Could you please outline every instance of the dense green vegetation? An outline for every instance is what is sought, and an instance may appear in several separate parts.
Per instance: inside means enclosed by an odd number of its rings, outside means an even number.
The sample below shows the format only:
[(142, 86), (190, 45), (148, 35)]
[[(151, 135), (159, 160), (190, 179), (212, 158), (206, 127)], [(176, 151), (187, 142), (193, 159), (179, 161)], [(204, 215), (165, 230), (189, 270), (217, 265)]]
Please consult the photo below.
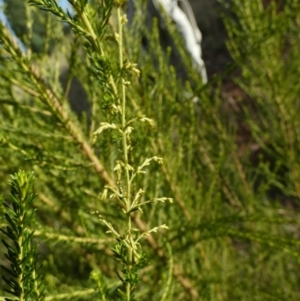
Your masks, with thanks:
[[(221, 1), (224, 7), (223, 17), (228, 35), (227, 46), (233, 60), (226, 73), (244, 92), (237, 97), (224, 92), (221, 74), (216, 76), (204, 87), (171, 23), (170, 28), (189, 74), (190, 81), (177, 78), (175, 68), (168, 64), (168, 52), (160, 48), (157, 27), (148, 33), (141, 25), (144, 21), (137, 17), (131, 28), (126, 28), (124, 14), (126, 3), (120, 0), (70, 0), (75, 15), (66, 13), (52, 0), (30, 0), (22, 7), (24, 18), (16, 18), (8, 6), (14, 1), (8, 0), (5, 9), (13, 32), (0, 23), (0, 191), (3, 196), (0, 209), (1, 244), (0, 249), (1, 278), (0, 283), (0, 300), (147, 300), (188, 300), (231, 301), (300, 300), (299, 204), (300, 200), (300, 122), (299, 101), (300, 3), (296, 0), (274, 1), (248, 0)], [(150, 39), (148, 52), (141, 51), (141, 42), (145, 34)]]

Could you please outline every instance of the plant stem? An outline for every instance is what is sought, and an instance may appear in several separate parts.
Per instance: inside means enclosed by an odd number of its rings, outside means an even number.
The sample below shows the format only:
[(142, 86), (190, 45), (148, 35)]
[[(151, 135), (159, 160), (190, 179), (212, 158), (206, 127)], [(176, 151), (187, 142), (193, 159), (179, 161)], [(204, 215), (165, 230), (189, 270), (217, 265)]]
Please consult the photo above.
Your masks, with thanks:
[[(121, 72), (122, 76), (121, 85), (121, 97), (122, 119), (122, 140), (123, 150), (125, 169), (125, 176), (126, 196), (125, 201), (126, 199), (126, 211), (129, 212), (131, 207), (131, 187), (128, 163), (128, 147), (127, 143), (126, 122), (126, 94), (125, 81), (123, 77), (122, 71), (123, 67), (123, 32), (122, 30), (123, 26), (122, 21), (121, 10), (119, 6), (117, 9), (118, 28), (119, 34), (118, 38), (119, 52), (119, 65)], [(132, 266), (132, 257), (133, 257), (131, 245), (128, 245), (127, 252), (127, 271), (130, 271)], [(130, 301), (131, 297), (131, 283), (128, 281), (126, 284), (126, 300)], [(131, 218), (130, 213), (127, 213), (128, 235), (131, 236)]]
[[(24, 258), (24, 236), (23, 238), (24, 233), (24, 229), (21, 230), (23, 230), (18, 239), (18, 244), (20, 247), (20, 251), (18, 255), (18, 261), (20, 264), (20, 269), (21, 273), (18, 275), (17, 280), (21, 290), (19, 297), (19, 301), (21, 301), (25, 300), (24, 291), (24, 284), (23, 280), (24, 274), (23, 264)], [(23, 228), (24, 213), (23, 211), (23, 214), (18, 217), (19, 218), (19, 222), (20, 228)]]
[[(86, 28), (87, 32), (91, 35), (95, 49), (103, 56), (104, 56), (104, 52), (102, 48), (95, 32), (85, 12), (79, 10), (77, 5), (76, 2), (73, 1), (71, 2), (74, 8), (80, 16), (82, 21)], [(116, 84), (111, 74), (109, 77), (109, 83), (111, 87), (115, 97), (118, 95)]]

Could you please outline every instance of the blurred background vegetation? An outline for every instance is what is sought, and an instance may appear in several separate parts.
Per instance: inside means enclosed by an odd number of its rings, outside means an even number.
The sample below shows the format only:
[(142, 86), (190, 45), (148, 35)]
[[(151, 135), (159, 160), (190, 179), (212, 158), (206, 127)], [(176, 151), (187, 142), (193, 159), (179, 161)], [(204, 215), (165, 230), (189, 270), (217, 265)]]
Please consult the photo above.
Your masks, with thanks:
[[(142, 186), (147, 189), (146, 198), (163, 195), (173, 197), (175, 204), (150, 206), (136, 219), (137, 227), (143, 228), (166, 223), (171, 230), (154, 235), (154, 241), (144, 241), (144, 248), (150, 263), (141, 273), (138, 300), (161, 300), (171, 267), (172, 274), (171, 294), (168, 300), (251, 301), (280, 300), (299, 300), (300, 257), (299, 228), (300, 180), (299, 101), (300, 3), (296, 0), (234, 0), (228, 1), (190, 0), (203, 36), (203, 51), (210, 81), (204, 88), (197, 80), (198, 75), (189, 65), (189, 74), (193, 85), (176, 78), (174, 68), (168, 64), (167, 54), (158, 46), (157, 30), (147, 33), (136, 25), (126, 31), (125, 52), (130, 62), (139, 61), (141, 40), (145, 34), (151, 36), (148, 53), (143, 55), (140, 80), (134, 80), (128, 91), (129, 115), (144, 114), (155, 120), (155, 129), (149, 129), (146, 125), (135, 129), (131, 162), (137, 164), (154, 155), (163, 156), (163, 167), (153, 165), (146, 177), (138, 179), (137, 189)], [(88, 65), (83, 39), (48, 13), (31, 8), (22, 0), (5, 0), (4, 11), (16, 36), (31, 53), (27, 60), (38, 70), (41, 83), (59, 99), (68, 117), (64, 120), (44, 99), (36, 84), (16, 59), (12, 59), (1, 43), (0, 54), (0, 192), (8, 198), (8, 176), (19, 169), (34, 170), (37, 179), (35, 188), (38, 195), (34, 205), (36, 209), (35, 238), (39, 245), (40, 261), (43, 265), (46, 294), (49, 300), (74, 299), (98, 299), (96, 285), (91, 274), (96, 271), (107, 284), (107, 300), (114, 300), (114, 291), (117, 285), (116, 264), (111, 255), (112, 242), (97, 218), (87, 213), (91, 209), (96, 210), (122, 228), (123, 222), (122, 214), (115, 204), (101, 199), (102, 187), (107, 183), (82, 145), (86, 142), (113, 179), (114, 163), (119, 154), (118, 143), (113, 135), (105, 132), (93, 146), (91, 142), (92, 131), (109, 118), (106, 99), (101, 86), (95, 79)], [(112, 58), (118, 56), (115, 44), (108, 39), (105, 48)], [(198, 97), (198, 103), (188, 101), (186, 94)], [(1, 263), (5, 265), (4, 248), (0, 247)], [(5, 297), (4, 283), (0, 281), (0, 293)], [(76, 129), (66, 126), (67, 119)], [(113, 21), (107, 32), (113, 30)]]

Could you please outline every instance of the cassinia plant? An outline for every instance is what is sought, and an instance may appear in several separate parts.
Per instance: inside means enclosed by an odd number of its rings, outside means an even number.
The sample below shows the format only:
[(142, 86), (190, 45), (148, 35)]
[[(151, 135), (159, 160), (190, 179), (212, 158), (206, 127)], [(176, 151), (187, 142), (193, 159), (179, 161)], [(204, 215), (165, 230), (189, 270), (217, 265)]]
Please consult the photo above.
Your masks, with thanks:
[[(242, 89), (229, 93), (223, 83), (203, 85), (175, 27), (169, 19), (166, 24), (187, 70), (188, 81), (177, 77), (175, 67), (169, 64), (172, 49), (162, 49), (155, 19), (150, 31), (137, 15), (128, 27), (125, 19), (126, 3), (110, 0), (69, 0), (72, 10), (65, 12), (55, 0), (6, 0), (4, 8), (11, 26), (0, 23), (0, 189), (5, 201), (0, 206), (0, 234), (5, 243), (0, 245), (1, 278), (0, 283), (0, 300), (98, 300), (181, 301), (185, 300), (232, 301), (299, 300), (299, 161), (299, 63), (299, 0), (286, 0), (281, 6), (275, 1), (248, 0), (224, 2), (224, 21), (228, 34), (228, 46), (237, 72), (229, 75)], [(13, 2), (21, 6), (18, 18), (12, 17)], [(141, 46), (146, 36), (148, 53), (142, 53)], [(145, 7), (146, 1), (139, 1), (140, 11)], [(36, 180), (33, 187), (33, 170)], [(191, 102), (196, 96), (199, 102)]]
[[(33, 174), (27, 174), (21, 171), (11, 177), (10, 183), (12, 208), (8, 203), (3, 203), (6, 208), (5, 218), (8, 225), (5, 229), (0, 229), (5, 234), (6, 238), (3, 242), (7, 250), (5, 255), (10, 264), (9, 268), (1, 265), (1, 268), (7, 273), (8, 277), (2, 276), (9, 289), (4, 290), (20, 300), (44, 300), (41, 288), (41, 276), (36, 262), (37, 254), (37, 248), (32, 246), (31, 242), (34, 231), (30, 230), (31, 223), (33, 212), (31, 208), (34, 197), (32, 190), (34, 179)], [(15, 299), (6, 298), (7, 301), (11, 301)]]
[[(119, 230), (96, 210), (90, 212), (98, 215), (100, 221), (114, 237), (117, 242), (113, 249), (113, 254), (121, 264), (121, 271), (118, 275), (123, 285), (123, 289), (118, 289), (119, 300), (135, 300), (135, 287), (139, 280), (138, 270), (144, 267), (147, 262), (144, 254), (141, 249), (140, 241), (151, 233), (168, 227), (164, 224), (146, 231), (142, 231), (134, 227), (133, 213), (137, 211), (143, 212), (141, 208), (150, 203), (164, 202), (173, 200), (163, 197), (155, 197), (145, 201), (142, 197), (145, 193), (143, 189), (135, 186), (135, 177), (145, 173), (145, 169), (153, 160), (162, 163), (162, 159), (156, 156), (146, 159), (140, 165), (135, 167), (129, 158), (132, 147), (130, 141), (132, 140), (131, 135), (135, 125), (140, 122), (148, 122), (151, 126), (154, 122), (145, 116), (127, 118), (127, 98), (126, 91), (129, 84), (130, 72), (139, 77), (140, 72), (133, 63), (126, 61), (123, 56), (123, 27), (127, 20), (121, 12), (122, 1), (105, 0), (100, 7), (102, 19), (95, 29), (90, 22), (94, 14), (87, 1), (70, 1), (76, 14), (75, 18), (68, 15), (59, 7), (55, 1), (34, 0), (29, 3), (43, 10), (49, 11), (70, 25), (75, 32), (83, 36), (89, 69), (95, 80), (99, 80), (101, 91), (106, 98), (107, 116), (110, 122), (101, 122), (99, 128), (92, 132), (92, 143), (96, 142), (97, 136), (108, 130), (113, 131), (120, 155), (116, 157), (115, 165), (113, 169), (116, 173), (115, 183), (105, 172), (105, 177), (108, 183), (101, 197), (104, 201), (108, 199), (118, 204), (124, 215), (126, 225)], [(8, 258), (12, 263), (12, 272), (3, 266), (4, 270), (15, 275), (18, 281), (3, 279), (14, 289), (13, 294), (21, 300), (26, 300), (30, 299), (31, 287), (24, 279), (31, 280), (30, 271), (26, 271), (24, 267), (30, 268), (28, 262), (33, 255), (28, 251), (30, 255), (24, 254), (22, 248), (29, 249), (32, 233), (23, 235), (22, 231), (28, 231), (24, 215), (28, 214), (29, 206), (32, 200), (26, 195), (22, 201), (21, 196), (19, 202), (25, 204), (19, 210), (14, 204), (15, 214), (21, 214), (15, 218), (21, 220), (20, 225), (13, 221), (9, 214), (5, 214), (6, 219), (16, 232), (19, 227), (21, 233), (13, 234), (12, 229), (8, 227), (7, 231), (3, 230), (6, 235), (14, 240), (16, 247), (15, 254), (6, 242), (5, 245), (9, 251)], [(117, 64), (109, 59), (101, 42), (107, 37), (105, 30), (114, 4), (116, 6), (117, 14), (117, 30), (111, 34), (110, 38), (117, 44), (118, 53)], [(12, 45), (8, 32), (3, 28), (4, 35), (2, 40), (4, 47), (21, 66), (31, 72), (31, 79), (35, 82), (41, 93), (46, 93), (45, 83), (39, 81), (38, 75), (25, 63), (22, 58), (16, 56), (23, 55), (17, 45)], [(47, 94), (46, 99), (51, 105), (53, 111), (59, 111), (61, 121), (68, 121), (58, 100), (52, 99), (56, 96)], [(30, 177), (24, 185), (30, 185), (28, 189), (22, 187), (23, 183), (14, 184), (20, 195), (28, 192), (33, 184)], [(81, 133), (77, 133), (73, 133), (80, 139)], [(95, 156), (90, 148), (91, 156)], [(65, 126), (72, 128), (71, 124)], [(26, 177), (22, 173), (20, 177)], [(24, 183), (27, 179), (21, 179)], [(100, 174), (105, 171), (99, 170)], [(105, 299), (105, 294), (101, 293)]]

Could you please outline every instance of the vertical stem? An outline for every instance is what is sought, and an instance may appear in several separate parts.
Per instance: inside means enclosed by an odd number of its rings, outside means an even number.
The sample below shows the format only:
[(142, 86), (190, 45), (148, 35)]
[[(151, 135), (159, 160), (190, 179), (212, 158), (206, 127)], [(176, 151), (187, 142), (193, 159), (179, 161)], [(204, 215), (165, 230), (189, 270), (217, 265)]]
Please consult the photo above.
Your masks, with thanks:
[(51, 27), (52, 24), (51, 19), (51, 15), (49, 14), (47, 14), (46, 19), (46, 30), (44, 43), (43, 48), (43, 53), (45, 56), (46, 57), (48, 52), (50, 48), (50, 43)]
[(26, 52), (28, 59), (31, 59), (32, 52), (31, 49), (32, 31), (33, 20), (32, 17), (31, 13), (31, 9), (29, 6), (29, 4), (26, 4), (25, 8), (26, 18), (26, 29), (27, 33), (25, 36), (25, 42)]
[[(33, 286), (33, 290), (35, 293), (36, 298), (37, 300), (41, 300), (41, 293), (39, 287), (38, 280), (38, 276), (36, 268), (36, 265), (34, 259), (35, 253), (33, 253), (30, 259), (30, 263), (33, 268), (32, 271)], [(30, 241), (28, 244), (28, 248), (32, 250)]]
[(24, 284), (23, 280), (24, 274), (23, 264), (24, 254), (24, 241), (23, 237), (24, 233), (23, 223), (24, 217), (24, 213), (21, 215), (19, 215), (19, 224), (20, 228), (23, 228), (20, 234), (19, 233), (18, 244), (20, 247), (20, 251), (18, 255), (18, 261), (20, 265), (20, 268), (21, 272), (18, 276), (17, 281), (21, 289), (20, 295), (19, 297), (19, 301), (23, 301), (25, 300), (24, 291)]
[[(122, 27), (123, 27), (120, 7), (118, 6), (117, 10), (118, 26), (118, 31), (119, 37), (118, 35), (119, 55), (119, 65), (121, 72), (121, 97), (122, 119), (122, 140), (123, 150), (125, 169), (125, 177), (126, 195), (125, 200), (126, 198), (126, 211), (129, 212), (131, 205), (131, 197), (130, 180), (128, 164), (128, 150), (126, 128), (126, 100), (125, 81), (123, 77), (122, 71), (123, 67), (123, 34)], [(129, 245), (127, 249), (127, 271), (131, 270), (132, 264), (132, 259), (133, 255), (131, 246)], [(126, 297), (127, 301), (131, 300), (131, 286), (130, 282), (126, 282)], [(131, 235), (131, 217), (129, 213), (127, 216), (128, 231), (128, 235)]]

